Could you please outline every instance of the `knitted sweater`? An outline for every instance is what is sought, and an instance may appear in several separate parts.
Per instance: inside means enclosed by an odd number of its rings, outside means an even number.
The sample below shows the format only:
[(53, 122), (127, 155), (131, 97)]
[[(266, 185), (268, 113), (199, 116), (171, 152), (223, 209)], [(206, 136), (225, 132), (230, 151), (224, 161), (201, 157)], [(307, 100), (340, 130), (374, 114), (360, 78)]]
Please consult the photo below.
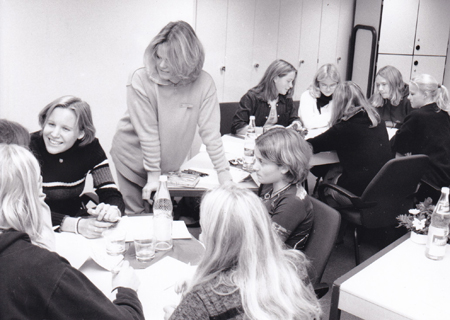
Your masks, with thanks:
[(113, 139), (111, 154), (117, 170), (129, 180), (143, 187), (147, 181), (147, 172), (166, 173), (178, 170), (185, 160), (192, 145), (197, 129), (215, 168), (219, 172), (229, 168), (229, 164), (226, 159), (220, 134), (220, 110), (214, 83), (210, 75), (203, 71), (195, 81), (185, 84), (175, 85), (161, 79), (155, 70), (149, 71), (143, 67), (133, 73), (127, 86), (127, 111), (118, 124), (116, 133)]
[(323, 128), (331, 126), (329, 123), (331, 119), (332, 113), (331, 103), (321, 108), (320, 113), (317, 107), (317, 99), (311, 96), (309, 89), (301, 95), (300, 104), (298, 114), (305, 128), (308, 129)]
[(387, 130), (383, 121), (380, 122), (377, 127), (371, 128), (371, 122), (366, 112), (361, 111), (346, 120), (342, 120), (334, 125), (324, 133), (314, 138), (306, 140), (313, 146), (314, 153), (325, 151), (336, 151), (343, 169), (343, 172), (337, 183), (339, 185), (356, 195), (360, 196), (369, 183), (387, 161), (393, 157), (390, 147)]
[[(253, 90), (249, 90), (240, 100), (239, 107), (234, 116), (232, 124), (231, 131), (234, 134), (240, 129), (249, 124), (249, 119), (251, 115), (255, 115), (255, 122), (256, 126), (261, 127), (265, 124), (270, 113), (270, 106), (268, 102), (259, 98)], [(278, 120), (277, 125), (288, 126), (298, 119), (298, 110), (294, 105), (292, 98), (289, 98), (285, 95), (278, 95), (278, 101), (276, 105)]]
[(54, 319), (144, 319), (142, 306), (135, 291), (128, 288), (119, 287), (116, 299), (112, 302), (92, 283), (79, 271), (71, 267), (68, 262), (57, 254), (31, 244), (27, 234), (10, 229), (0, 233), (0, 319), (25, 319), (29, 320)]
[(31, 136), (30, 148), (40, 163), (43, 180), (43, 191), (46, 195), (45, 201), (50, 208), (52, 216), (52, 221), (53, 225), (59, 225), (65, 215), (73, 216), (87, 215), (86, 211), (81, 209), (80, 196), (84, 190), (87, 173), (92, 175), (94, 187), (95, 191), (99, 197), (99, 201), (104, 203), (118, 206), (121, 212), (124, 213), (124, 203), (121, 194), (115, 184), (111, 173), (106, 155), (97, 138), (87, 146), (80, 147), (78, 141), (67, 151), (57, 154), (51, 154), (47, 152), (43, 139), (40, 132), (34, 132)]
[(415, 110), (406, 117), (404, 122), (391, 141), (393, 151), (404, 154), (407, 153), (428, 155), (430, 159), (430, 166), (427, 172), (423, 175), (423, 180), (436, 188), (440, 189), (441, 187), (450, 185), (450, 118), (448, 113), (439, 109), (435, 102)]

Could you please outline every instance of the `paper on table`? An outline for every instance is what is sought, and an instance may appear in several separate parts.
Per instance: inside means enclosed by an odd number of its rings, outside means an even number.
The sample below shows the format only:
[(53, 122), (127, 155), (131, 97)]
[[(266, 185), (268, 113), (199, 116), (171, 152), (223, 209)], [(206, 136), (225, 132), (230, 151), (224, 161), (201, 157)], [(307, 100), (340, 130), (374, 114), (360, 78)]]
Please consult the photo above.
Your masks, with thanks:
[(135, 270), (139, 278), (144, 279), (151, 279), (150, 281), (146, 281), (146, 285), (139, 288), (138, 293), (139, 298), (143, 301), (144, 313), (146, 319), (151, 319), (160, 320), (164, 319), (164, 313), (163, 308), (168, 305), (177, 305), (182, 297), (175, 292), (175, 288), (177, 284), (184, 280), (190, 280), (194, 274), (197, 266), (191, 266), (171, 257), (165, 257), (156, 263), (145, 269), (137, 269)]
[(64, 232), (59, 233), (55, 233), (56, 245), (56, 252), (61, 256), (68, 260), (74, 268), (79, 269), (90, 256), (90, 252), (88, 240), (82, 236), (72, 233)]
[[(153, 215), (134, 215), (132, 216), (128, 216), (127, 223), (127, 232), (126, 241), (129, 242), (133, 241), (136, 235), (143, 229), (147, 229), (150, 234), (153, 234)], [(191, 239), (192, 237), (188, 230), (184, 221), (180, 220), (181, 221), (173, 221), (172, 226), (172, 239)]]

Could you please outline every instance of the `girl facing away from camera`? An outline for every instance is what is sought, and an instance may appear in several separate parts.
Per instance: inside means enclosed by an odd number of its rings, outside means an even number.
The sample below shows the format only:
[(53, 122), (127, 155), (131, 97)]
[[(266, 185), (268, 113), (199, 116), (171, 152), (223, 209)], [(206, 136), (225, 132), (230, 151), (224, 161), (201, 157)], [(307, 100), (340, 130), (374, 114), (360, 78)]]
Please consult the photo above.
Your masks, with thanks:
[(140, 213), (147, 212), (151, 193), (157, 189), (160, 175), (179, 170), (191, 150), (197, 130), (218, 175), (219, 183), (230, 181), (229, 164), (225, 156), (220, 133), (220, 109), (215, 85), (210, 75), (202, 70), (205, 54), (201, 43), (191, 26), (183, 20), (167, 24), (151, 41), (144, 53), (144, 67), (135, 70), (130, 77), (127, 87), (127, 111), (118, 124), (112, 145), (111, 154), (117, 170), (118, 182), (125, 201), (126, 213)]
[(33, 244), (37, 239), (41, 238), (45, 222), (39, 195), (40, 170), (38, 162), (31, 152), (18, 145), (0, 144), (0, 280), (0, 319), (144, 319), (142, 307), (136, 292), (139, 286), (139, 280), (128, 262), (124, 262), (118, 273), (113, 275), (112, 284), (116, 298), (112, 302), (78, 270), (71, 267), (67, 260), (55, 253)]
[(441, 187), (450, 185), (450, 119), (449, 115), (450, 107), (449, 95), (446, 87), (438, 83), (435, 78), (427, 74), (421, 74), (410, 81), (409, 87), (410, 89), (408, 98), (414, 111), (406, 117), (404, 122), (391, 141), (393, 151), (402, 154), (425, 154), (429, 156), (430, 160), (430, 166), (428, 170), (424, 175), (422, 179), (423, 182), (420, 187), (417, 194), (417, 199), (421, 201), (430, 196), (435, 202), (439, 199)]
[(233, 119), (231, 130), (232, 134), (245, 134), (249, 123), (249, 119), (251, 115), (255, 116), (255, 126), (269, 128), (276, 125), (287, 127), (296, 125), (297, 129), (301, 130), (301, 124), (298, 117), (298, 108), (294, 106), (292, 98), (294, 90), (297, 74), (297, 70), (289, 63), (283, 60), (279, 59), (272, 62), (266, 70), (258, 85), (249, 90), (241, 99), (237, 110)]
[[(386, 126), (375, 109), (367, 100), (357, 84), (350, 81), (346, 81), (339, 84), (334, 93), (333, 102), (333, 114), (331, 120), (331, 127), (327, 131), (316, 137), (306, 140), (312, 145), (314, 153), (336, 150), (341, 164), (329, 170), (323, 181), (336, 184), (359, 196), (361, 195), (369, 183), (387, 161), (393, 157), (390, 147)], [(351, 204), (350, 200), (336, 191), (328, 189), (327, 193), (330, 197), (328, 203), (333, 206)]]
[(309, 88), (301, 96), (298, 114), (305, 128), (309, 130), (329, 127), (332, 113), (332, 107), (330, 103), (333, 98), (333, 94), (337, 86), (340, 82), (340, 75), (336, 66), (332, 64), (325, 64), (318, 69)]
[(176, 309), (166, 307), (166, 318), (173, 311), (170, 319), (220, 319), (224, 318), (229, 319), (320, 319), (321, 307), (309, 282), (306, 268), (308, 263), (304, 254), (297, 250), (284, 250), (282, 242), (272, 229), (272, 223), (262, 202), (253, 192), (231, 182), (207, 192), (201, 204), (200, 223), (202, 227), (201, 237), (206, 249), (205, 254), (191, 282), (187, 285), (187, 289), (181, 302)]
[(405, 118), (413, 109), (408, 98), (409, 92), (409, 88), (408, 84), (404, 83), (402, 75), (399, 70), (392, 66), (388, 65), (380, 69), (377, 73), (375, 80), (375, 93), (370, 97), (370, 102), (376, 109), (380, 115), (381, 119), (385, 121), (387, 127), (391, 127), (398, 128), (402, 125)]
[(258, 192), (272, 220), (273, 226), (280, 238), (288, 247), (302, 250), (306, 243), (313, 224), (313, 207), (302, 184), (309, 172), (309, 164), (312, 153), (311, 147), (295, 130), (284, 128), (273, 128), (257, 138), (255, 149), (255, 160), (254, 169), (261, 184)]
[[(39, 115), (39, 123), (42, 130), (32, 133), (30, 148), (40, 163), (43, 180), (43, 190), (46, 195), (45, 201), (50, 206), (53, 226), (60, 225), (60, 231), (79, 233), (88, 238), (96, 238), (101, 236), (103, 231), (117, 221), (124, 211), (124, 203), (121, 194), (117, 188), (110, 170), (108, 160), (104, 151), (95, 135), (95, 129), (89, 104), (77, 97), (71, 96), (64, 96), (53, 101), (43, 108)], [(85, 209), (80, 197), (85, 187), (86, 177), (88, 173), (92, 175), (95, 192), (99, 199), (99, 203), (95, 209)]]

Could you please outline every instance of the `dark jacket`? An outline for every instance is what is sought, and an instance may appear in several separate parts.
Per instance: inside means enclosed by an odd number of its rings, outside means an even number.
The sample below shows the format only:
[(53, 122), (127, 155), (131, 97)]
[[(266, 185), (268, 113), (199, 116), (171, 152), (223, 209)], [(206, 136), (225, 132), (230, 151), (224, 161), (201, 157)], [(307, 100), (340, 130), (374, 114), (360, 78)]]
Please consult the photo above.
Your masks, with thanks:
[(448, 113), (439, 109), (440, 108), (434, 103), (424, 106), (409, 114), (405, 119), (405, 121), (391, 141), (393, 151), (403, 154), (407, 153), (428, 155), (430, 159), (430, 166), (428, 170), (424, 175), (423, 180), (432, 186), (439, 189), (444, 186), (450, 186), (450, 117)]
[(112, 302), (93, 284), (79, 271), (71, 267), (68, 262), (57, 254), (31, 244), (27, 234), (10, 229), (0, 234), (0, 319), (34, 319), (38, 320), (51, 319), (144, 319), (142, 306), (134, 290), (127, 288), (119, 288), (116, 299)]
[[(249, 124), (249, 119), (251, 115), (255, 115), (255, 123), (257, 127), (263, 127), (270, 113), (270, 106), (267, 101), (257, 97), (257, 96), (251, 89), (241, 98), (239, 107), (234, 116), (231, 128), (231, 133), (235, 134), (239, 129), (244, 127)], [(293, 122), (297, 120), (300, 121), (298, 114), (298, 107), (295, 107), (292, 98), (288, 98), (284, 95), (279, 95), (278, 98), (277, 108), (278, 120), (277, 125), (288, 126)]]
[(360, 196), (370, 182), (385, 163), (393, 157), (390, 147), (388, 135), (384, 121), (380, 122), (377, 127), (370, 128), (371, 122), (366, 112), (361, 111), (356, 114), (347, 120), (342, 120), (334, 125), (324, 133), (314, 138), (306, 140), (313, 146), (314, 153), (325, 151), (336, 151), (343, 169), (343, 172), (338, 181), (337, 184), (348, 190), (358, 196)]

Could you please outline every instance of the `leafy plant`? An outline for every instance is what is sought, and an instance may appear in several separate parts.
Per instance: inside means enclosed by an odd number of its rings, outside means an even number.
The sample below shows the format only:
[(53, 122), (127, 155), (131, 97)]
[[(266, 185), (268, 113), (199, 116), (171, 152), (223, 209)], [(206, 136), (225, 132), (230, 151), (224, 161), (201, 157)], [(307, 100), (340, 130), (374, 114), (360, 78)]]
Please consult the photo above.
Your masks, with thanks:
[(410, 209), (408, 214), (403, 214), (396, 217), (399, 222), (398, 227), (406, 227), (410, 231), (414, 232), (418, 234), (422, 234), (427, 235), (428, 233), (429, 226), (431, 222), (431, 216), (435, 207), (432, 203), (432, 200), (429, 196), (425, 201), (420, 203), (416, 205), (416, 209)]

